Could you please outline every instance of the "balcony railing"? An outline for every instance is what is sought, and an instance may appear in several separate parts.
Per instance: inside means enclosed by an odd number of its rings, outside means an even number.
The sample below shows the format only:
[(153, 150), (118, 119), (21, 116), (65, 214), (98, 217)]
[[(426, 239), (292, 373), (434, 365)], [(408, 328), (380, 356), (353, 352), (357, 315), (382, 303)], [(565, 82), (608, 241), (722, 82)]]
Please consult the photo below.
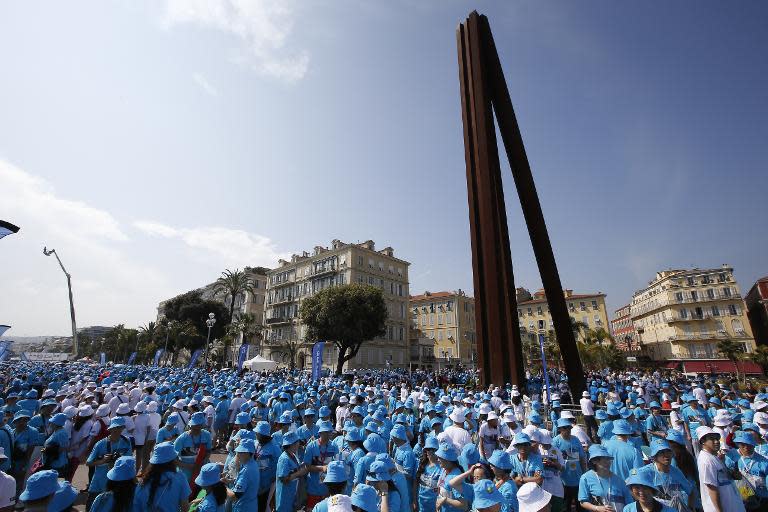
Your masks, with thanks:
[(280, 317), (274, 317), (270, 318), (266, 318), (266, 324), (269, 325), (285, 324), (289, 323), (293, 320), (292, 318)]

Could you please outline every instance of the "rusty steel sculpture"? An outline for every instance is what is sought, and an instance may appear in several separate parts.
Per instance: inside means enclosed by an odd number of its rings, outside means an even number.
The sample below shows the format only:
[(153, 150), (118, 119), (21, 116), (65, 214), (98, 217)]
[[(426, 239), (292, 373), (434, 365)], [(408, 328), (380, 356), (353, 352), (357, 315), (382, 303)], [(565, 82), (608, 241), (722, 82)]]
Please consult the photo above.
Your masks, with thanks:
[(470, 224), (476, 310), (476, 326), (478, 361), (481, 378), (485, 384), (524, 384), (525, 376), (505, 205), (494, 119), (494, 111), (519, 198), (549, 306), (555, 331), (574, 398), (578, 399), (585, 386), (583, 371), (554, 256), (524, 145), (487, 17), (473, 11), (457, 30), (457, 38)]

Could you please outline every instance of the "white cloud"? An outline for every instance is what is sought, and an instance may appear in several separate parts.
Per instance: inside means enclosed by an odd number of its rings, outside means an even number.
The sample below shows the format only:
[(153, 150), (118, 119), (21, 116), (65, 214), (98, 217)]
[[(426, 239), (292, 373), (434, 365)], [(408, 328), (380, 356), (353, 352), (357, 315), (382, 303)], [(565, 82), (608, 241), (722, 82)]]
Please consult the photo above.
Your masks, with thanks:
[(176, 291), (168, 285), (167, 276), (154, 268), (137, 262), (129, 255), (136, 242), (130, 240), (115, 217), (108, 212), (82, 202), (62, 197), (56, 193), (51, 183), (0, 159), (0, 217), (11, 221), (21, 227), (20, 232), (3, 240), (0, 247), (3, 257), (3, 292), (0, 296), (1, 320), (14, 326), (13, 335), (63, 335), (70, 331), (66, 280), (53, 256), (46, 258), (42, 252), (43, 246), (56, 249), (71, 276), (78, 325), (112, 325), (123, 322), (134, 326), (154, 317), (157, 302)]
[(216, 97), (219, 95), (218, 91), (202, 74), (198, 73), (194, 73), (193, 78), (194, 82), (205, 92), (211, 96)]
[(287, 44), (293, 28), (293, 18), (292, 1), (286, 0), (167, 0), (165, 16), (165, 22), (170, 27), (177, 25), (190, 24), (231, 34), (241, 40), (244, 46), (242, 53), (236, 60), (253, 67), (257, 72), (289, 82), (299, 81), (306, 73), (309, 62), (309, 55), (305, 50), (291, 51)]
[(137, 221), (132, 224), (141, 231), (151, 236), (180, 240), (191, 249), (202, 250), (219, 262), (224, 266), (261, 266), (274, 267), (278, 259), (288, 258), (291, 254), (279, 252), (272, 241), (266, 237), (241, 230), (219, 227), (176, 228), (153, 221)]

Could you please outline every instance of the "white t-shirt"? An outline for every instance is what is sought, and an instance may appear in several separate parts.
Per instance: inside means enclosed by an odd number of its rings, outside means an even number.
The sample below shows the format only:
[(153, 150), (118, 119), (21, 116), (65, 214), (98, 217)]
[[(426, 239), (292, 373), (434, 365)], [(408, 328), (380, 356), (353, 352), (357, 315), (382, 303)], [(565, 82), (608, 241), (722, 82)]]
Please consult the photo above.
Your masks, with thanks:
[(580, 399), (580, 403), (582, 414), (586, 416), (594, 416), (595, 412), (594, 411), (594, 407), (591, 399), (585, 397)]
[(498, 439), (500, 432), (498, 427), (494, 428), (490, 426), (486, 421), (480, 427), (478, 432), (480, 439), (483, 444), (484, 453), (487, 458), (489, 458), (493, 452), (498, 446)]
[(451, 442), (457, 451), (460, 453), (464, 446), (472, 442), (471, 437), (468, 431), (455, 425), (451, 425), (445, 429), (446, 430), (438, 435), (438, 439), (440, 442), (445, 441)]
[[(564, 498), (564, 488), (560, 473), (558, 470), (545, 466), (542, 476), (543, 476), (543, 481), (541, 487), (546, 491), (557, 497)], [(565, 466), (565, 461), (563, 457), (562, 452), (552, 445), (549, 450), (545, 450), (542, 446), (538, 446), (542, 459), (547, 458), (555, 460), (563, 467)]]
[(150, 429), (150, 415), (146, 413), (142, 413), (136, 415), (133, 420), (134, 426), (134, 436), (135, 442), (137, 446), (143, 446), (147, 438), (147, 435)]
[(577, 438), (580, 442), (586, 451), (588, 447), (592, 442), (586, 432), (581, 425), (576, 424), (572, 427), (571, 431), (571, 435)]
[(720, 506), (720, 511), (735, 512), (744, 512), (745, 508), (744, 504), (727, 470), (722, 462), (715, 456), (704, 450), (700, 450), (697, 460), (697, 463), (700, 481), (700, 489), (702, 505), (704, 512), (713, 512), (715, 508), (709, 495), (707, 485), (717, 486), (719, 492)]
[(705, 389), (699, 387), (694, 388), (692, 393), (698, 401), (701, 406), (706, 407), (708, 403), (708, 399)]

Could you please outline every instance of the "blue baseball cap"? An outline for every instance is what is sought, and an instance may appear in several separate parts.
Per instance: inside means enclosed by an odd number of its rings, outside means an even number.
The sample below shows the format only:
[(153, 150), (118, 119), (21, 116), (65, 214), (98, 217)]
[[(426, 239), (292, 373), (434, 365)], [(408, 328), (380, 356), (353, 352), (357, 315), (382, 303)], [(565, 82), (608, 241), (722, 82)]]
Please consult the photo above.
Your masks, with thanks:
[(53, 495), (59, 489), (58, 480), (58, 473), (54, 470), (45, 470), (32, 474), (27, 480), (24, 491), (19, 496), (20, 501), (35, 501)]
[(366, 484), (358, 484), (354, 489), (351, 495), (351, 501), (352, 505), (357, 506), (365, 512), (378, 512), (379, 508), (378, 497), (376, 490), (372, 487)]
[(473, 508), (480, 510), (494, 506), (494, 505), (506, 502), (503, 496), (492, 481), (487, 479), (483, 479), (475, 483), (472, 487), (474, 496), (474, 500), (472, 503)]
[(198, 476), (195, 479), (194, 483), (201, 487), (213, 486), (221, 480), (221, 465), (214, 463), (208, 463), (203, 465)]
[(107, 473), (108, 479), (114, 481), (124, 481), (133, 479), (136, 475), (136, 461), (134, 457), (130, 456), (122, 456), (116, 460), (112, 468)]
[(178, 454), (175, 449), (173, 443), (169, 442), (163, 442), (155, 445), (150, 459), (150, 463), (155, 464), (163, 464), (171, 461), (177, 458)]

